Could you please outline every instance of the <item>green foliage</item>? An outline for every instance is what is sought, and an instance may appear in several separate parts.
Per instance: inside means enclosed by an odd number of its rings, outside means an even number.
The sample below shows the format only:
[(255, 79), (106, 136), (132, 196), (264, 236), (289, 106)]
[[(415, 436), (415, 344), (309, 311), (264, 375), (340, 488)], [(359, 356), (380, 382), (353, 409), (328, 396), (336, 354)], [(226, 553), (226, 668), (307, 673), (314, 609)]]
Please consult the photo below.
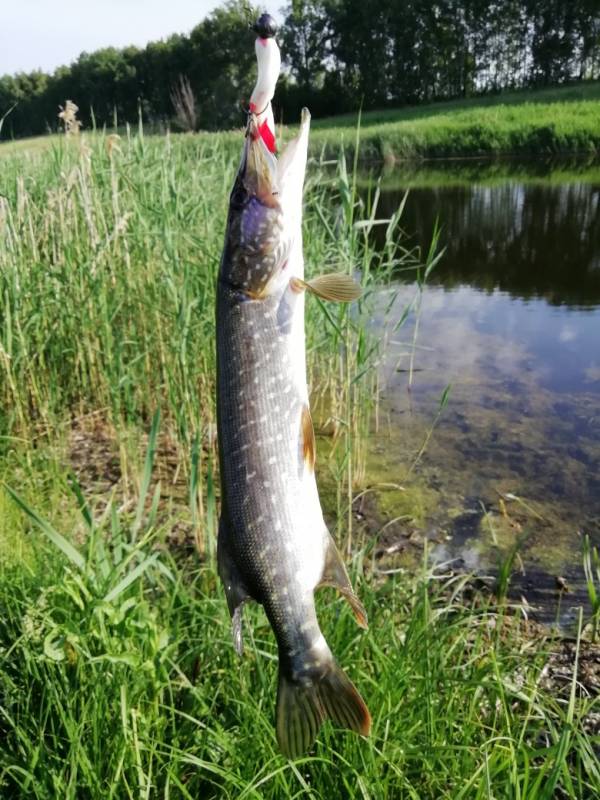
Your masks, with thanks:
[[(402, 109), (362, 113), (359, 157), (363, 161), (430, 158), (500, 154), (518, 154), (535, 156), (579, 152), (594, 154), (600, 149), (600, 84), (596, 82), (551, 90), (524, 91), (488, 97), (411, 107)], [(354, 133), (358, 119), (356, 113), (315, 121), (311, 147), (321, 149), (325, 156), (334, 156), (342, 139), (348, 157), (355, 156)]]
[[(598, 78), (600, 74), (600, 16), (597, 0), (530, 0), (524, 3), (513, 0), (491, 4), (478, 0), (421, 0), (409, 3), (390, 3), (384, 0), (293, 0), (286, 5), (280, 39), (287, 70), (281, 78), (275, 101), (277, 118), (286, 122), (297, 119), (302, 105), (308, 105), (315, 118), (362, 107), (369, 109), (493, 93), (521, 87), (548, 86)], [(247, 22), (257, 16), (257, 9), (244, 0), (227, 0), (187, 34), (174, 34), (163, 41), (149, 43), (145, 48), (107, 48), (82, 55), (70, 66), (59, 67), (51, 76), (40, 72), (0, 77), (0, 119), (12, 108), (0, 132), (3, 139), (30, 136), (58, 129), (58, 106), (70, 98), (78, 105), (85, 128), (138, 123), (138, 119), (161, 128), (174, 121), (173, 92), (182, 80), (192, 88), (200, 129), (215, 130), (243, 124), (242, 106), (248, 101), (255, 76), (253, 37)], [(491, 149), (488, 137), (472, 130), (475, 148)], [(541, 145), (555, 139), (549, 130)]]
[[(430, 158), (501, 154), (515, 154), (537, 156), (578, 153), (593, 156), (600, 147), (600, 82), (587, 82), (576, 85), (549, 89), (523, 90), (456, 101), (443, 102), (361, 113), (360, 150), (355, 149), (358, 112), (313, 121), (310, 152), (316, 157), (337, 158), (341, 145), (350, 161), (357, 155), (362, 163)], [(53, 143), (52, 136), (19, 142), (6, 143), (0, 149), (0, 158), (9, 154), (48, 147)], [(235, 140), (235, 134), (225, 133), (213, 139), (204, 136), (199, 139), (197, 145), (208, 153), (212, 147), (231, 154), (229, 147)], [(473, 171), (481, 167), (475, 163)]]
[[(325, 727), (312, 754), (291, 764), (277, 752), (273, 726), (277, 649), (266, 619), (258, 607), (247, 608), (246, 655), (241, 663), (234, 654), (226, 605), (214, 568), (215, 488), (213, 312), (215, 274), (221, 250), (227, 199), (240, 144), (228, 136), (117, 139), (98, 135), (75, 141), (52, 140), (46, 149), (6, 154), (0, 179), (0, 476), (12, 489), (0, 488), (0, 794), (9, 798), (281, 798), (489, 798), (594, 797), (600, 784), (596, 742), (581, 726), (594, 703), (572, 690), (567, 701), (544, 688), (541, 679), (548, 652), (522, 638), (519, 621), (481, 601), (473, 605), (463, 599), (464, 580), (429, 573), (383, 579), (355, 552), (354, 577), (373, 623), (369, 634), (359, 632), (342, 602), (325, 593), (319, 597), (320, 619), (331, 647), (370, 703), (375, 728), (369, 741)], [(376, 254), (368, 238), (377, 220), (378, 191), (366, 205), (357, 198), (357, 172), (348, 170), (342, 154), (332, 180), (313, 165), (305, 205), (306, 256), (310, 270), (360, 270), (366, 296), (353, 311), (307, 303), (308, 359), (316, 407), (337, 426), (331, 457), (318, 468), (334, 473), (339, 531), (350, 536), (352, 491), (375, 393), (374, 370), (380, 347), (365, 325), (377, 287), (399, 269), (436, 261), (433, 248), (426, 259), (404, 251), (398, 235), (402, 206), (385, 223), (385, 246)], [(97, 494), (67, 476), (65, 441), (81, 420), (98, 418), (107, 426), (119, 447), (120, 484)], [(167, 541), (180, 521), (188, 521), (205, 559), (174, 557)], [(186, 476), (177, 514), (162, 492), (165, 463), (174, 452), (177, 472)], [(135, 444), (148, 430), (145, 458), (136, 465)], [(91, 460), (99, 442), (76, 441)]]
[[(116, 472), (125, 496), (138, 504), (138, 525), (146, 502), (136, 499), (149, 490), (147, 473), (139, 463), (140, 428), (147, 428), (156, 408), (161, 408), (163, 439), (157, 446), (168, 449), (176, 467), (171, 482), (193, 475), (194, 488), (181, 496), (173, 489), (180, 507), (188, 509), (199, 550), (212, 552), (218, 495), (214, 477), (218, 461), (215, 437), (214, 285), (222, 247), (228, 195), (239, 156), (239, 142), (227, 135), (163, 138), (130, 135), (125, 139), (97, 134), (76, 140), (51, 139), (48, 149), (22, 153), (9, 146), (0, 181), (0, 478), (19, 493), (21, 473), (49, 469), (32, 458), (32, 441), (41, 454), (51, 448), (56, 466), (78, 459), (72, 436), (87, 419), (96, 420), (114, 446), (110, 467), (94, 463), (94, 443), (81, 467), (96, 476)], [(306, 259), (308, 272), (332, 271), (360, 272), (364, 291), (360, 305), (333, 309), (315, 302), (307, 303), (308, 364), (317, 420), (337, 434), (330, 464), (337, 475), (338, 534), (350, 536), (352, 491), (364, 471), (366, 433), (377, 398), (374, 370), (382, 344), (365, 322), (372, 316), (377, 287), (399, 268), (419, 265), (419, 251), (404, 251), (398, 231), (399, 213), (384, 221), (389, 241), (384, 251), (377, 250), (370, 231), (377, 223), (377, 196), (363, 203), (356, 190), (356, 175), (348, 174), (342, 157), (338, 174), (326, 176), (316, 164), (311, 170), (306, 193)]]
[[(300, 90), (293, 99), (316, 107), (322, 90), (337, 112), (360, 104), (365, 108), (423, 102), (533, 85), (544, 86), (599, 76), (600, 15), (597, 2), (587, 0), (545, 0), (525, 3), (514, 0), (491, 4), (482, 0), (423, 0), (407, 3), (393, 3), (383, 0), (307, 0), (289, 3), (285, 23), (285, 40), (288, 44), (287, 58)], [(318, 91), (310, 87), (308, 78), (311, 72), (317, 78)], [(338, 95), (326, 89), (334, 85)]]
[[(226, 605), (212, 566), (174, 560), (162, 546), (165, 530), (147, 518), (136, 536), (131, 515), (110, 505), (98, 519), (82, 516), (87, 535), (73, 564), (36, 540), (37, 566), (25, 571), (20, 563), (0, 573), (0, 784), (3, 796), (45, 799), (146, 797), (267, 798), (294, 797), (325, 798), (496, 798), (592, 797), (600, 786), (599, 764), (592, 741), (579, 727), (592, 705), (573, 688), (564, 703), (542, 687), (541, 678), (548, 654), (543, 647), (533, 650), (521, 636), (519, 621), (484, 603), (472, 606), (462, 600), (466, 578), (441, 579), (425, 570), (413, 578), (378, 580), (375, 575), (359, 577), (361, 594), (373, 624), (369, 633), (358, 632), (347, 608), (329, 593), (319, 597), (320, 618), (332, 648), (367, 697), (375, 724), (368, 740), (325, 726), (312, 753), (292, 764), (277, 752), (273, 724), (276, 678), (276, 646), (264, 615), (256, 606), (246, 609), (246, 654), (241, 662), (234, 654)], [(17, 526), (30, 519), (44, 532), (53, 526), (38, 511), (22, 503), (26, 513)]]
[(588, 535), (585, 535), (583, 542), (583, 564), (587, 590), (592, 613), (591, 626), (591, 635), (592, 641), (596, 642), (598, 635), (598, 629), (600, 622), (600, 554), (597, 547), (591, 545)]
[(5, 119), (1, 137), (10, 139), (58, 130), (58, 107), (71, 98), (79, 107), (84, 129), (137, 122), (140, 118), (157, 126), (167, 124), (175, 115), (171, 95), (183, 76), (189, 81), (196, 99), (200, 127), (207, 129), (230, 127), (242, 122), (242, 102), (249, 97), (255, 76), (254, 36), (248, 28), (248, 16), (256, 16), (253, 8), (241, 0), (229, 0), (210, 14), (187, 35), (175, 34), (163, 41), (149, 43), (144, 49), (129, 47), (122, 49), (110, 47), (90, 53), (83, 52), (70, 67), (60, 67), (51, 76), (40, 72), (0, 77), (0, 118), (14, 105), (13, 113)]
[[(160, 397), (166, 400), (187, 437), (186, 419), (194, 425), (197, 395), (205, 398), (206, 423), (211, 422), (213, 351), (212, 345), (213, 281), (222, 243), (222, 226), (213, 225), (214, 218), (225, 220), (227, 192), (233, 166), (222, 143), (204, 138), (172, 145), (168, 140), (96, 138), (93, 145), (57, 142), (51, 152), (4, 163), (1, 193), (8, 197), (1, 201), (0, 282), (3, 307), (0, 393), (6, 392), (2, 403), (12, 424), (39, 416), (48, 419), (88, 397), (95, 409), (103, 407), (123, 419), (151, 415)], [(22, 234), (27, 224), (37, 232), (30, 238)]]
[[(214, 365), (212, 347), (213, 281), (220, 254), (223, 226), (213, 224), (214, 219), (225, 220), (227, 193), (234, 165), (219, 140), (200, 139), (174, 145), (168, 140), (96, 138), (91, 149), (57, 142), (51, 153), (33, 161), (27, 159), (5, 163), (2, 190), (8, 197), (3, 206), (0, 252), (3, 309), (2, 391), (11, 391), (11, 419), (29, 417), (24, 405), (41, 415), (78, 403), (83, 397), (93, 398), (94, 407), (108, 406), (120, 416), (151, 415), (150, 396), (170, 398), (174, 413), (193, 421), (196, 393), (212, 399), (212, 384), (203, 386)], [(21, 234), (29, 223), (38, 233), (29, 239)], [(28, 174), (28, 189), (16, 178)]]

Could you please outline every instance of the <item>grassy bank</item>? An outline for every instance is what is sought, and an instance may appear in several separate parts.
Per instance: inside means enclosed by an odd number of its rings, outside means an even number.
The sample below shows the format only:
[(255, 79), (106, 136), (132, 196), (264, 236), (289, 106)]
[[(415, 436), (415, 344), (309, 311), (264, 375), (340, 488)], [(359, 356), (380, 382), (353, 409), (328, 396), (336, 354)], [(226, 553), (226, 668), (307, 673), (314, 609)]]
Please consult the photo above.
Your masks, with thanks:
[[(199, 474), (216, 461), (214, 401), (214, 285), (221, 252), (228, 196), (237, 162), (220, 137), (98, 137), (77, 141), (56, 140), (49, 150), (6, 158), (0, 181), (0, 296), (3, 302), (0, 353), (0, 454), (20, 452), (22, 443), (58, 441), (67, 449), (74, 422), (92, 416), (118, 437), (147, 423), (158, 406), (163, 409), (163, 435), (174, 442), (178, 457), (196, 444), (202, 464)], [(317, 302), (309, 304), (307, 321), (309, 368), (315, 403), (324, 409), (323, 423), (345, 440), (339, 454), (340, 468), (350, 484), (361, 463), (359, 431), (366, 428), (376, 377), (369, 367), (377, 359), (378, 343), (371, 340), (361, 320), (369, 315), (372, 294), (381, 280), (400, 264), (418, 264), (418, 254), (406, 254), (393, 237), (398, 215), (389, 223), (390, 241), (384, 252), (375, 253), (368, 241), (369, 213), (358, 200), (343, 161), (337, 177), (325, 187), (318, 172), (311, 177), (306, 218), (308, 271), (361, 269), (365, 297), (352, 313), (345, 307), (330, 309)], [(128, 478), (131, 448), (121, 444), (118, 456), (120, 473)]]
[[(56, 509), (55, 523), (73, 524), (64, 501), (66, 469), (75, 469), (86, 491), (102, 495), (114, 489), (123, 505), (133, 502), (140, 491), (146, 432), (155, 410), (162, 409), (160, 509), (207, 553), (214, 549), (217, 453), (215, 437), (214, 286), (222, 245), (228, 195), (238, 160), (222, 137), (116, 137), (99, 135), (76, 141), (55, 140), (47, 150), (7, 156), (0, 178), (0, 297), (2, 301), (0, 336), (0, 480), (20, 486), (31, 501), (40, 497)], [(364, 478), (365, 436), (377, 396), (377, 375), (373, 369), (382, 345), (367, 330), (375, 289), (395, 268), (419, 262), (419, 252), (406, 253), (397, 241), (398, 213), (388, 222), (389, 245), (375, 254), (367, 236), (376, 211), (360, 203), (342, 160), (335, 178), (325, 185), (317, 169), (308, 181), (306, 212), (306, 257), (308, 272), (360, 269), (365, 297), (351, 309), (310, 302), (307, 314), (308, 363), (316, 423), (330, 445), (321, 472), (333, 529), (340, 539), (351, 543), (353, 532), (352, 493)], [(15, 545), (12, 518), (0, 516), (0, 544)]]
[[(360, 269), (365, 295), (352, 310), (308, 302), (307, 322), (309, 371), (319, 435), (318, 478), (336, 537), (347, 553), (374, 626), (366, 636), (356, 629), (346, 608), (329, 593), (320, 597), (322, 623), (332, 647), (368, 699), (376, 723), (368, 742), (326, 728), (310, 756), (292, 765), (277, 754), (272, 722), (275, 691), (275, 643), (260, 609), (249, 609), (244, 661), (235, 658), (224, 598), (214, 570), (215, 533), (219, 499), (214, 410), (214, 281), (221, 250), (227, 197), (236, 162), (224, 137), (95, 137), (77, 142), (54, 141), (47, 150), (7, 156), (0, 175), (0, 759), (0, 795), (9, 798), (211, 797), (506, 798), (594, 797), (600, 784), (594, 695), (579, 689), (572, 661), (561, 691), (544, 681), (553, 646), (542, 638), (530, 639), (519, 620), (466, 591), (464, 578), (380, 573), (372, 555), (375, 542), (355, 542), (353, 499), (364, 487), (366, 435), (377, 403), (377, 361), (385, 342), (368, 327), (377, 290), (396, 270), (433, 260), (433, 250), (406, 252), (398, 241), (399, 212), (387, 222), (385, 245), (374, 253), (367, 234), (377, 215), (375, 204), (362, 205), (342, 159), (332, 183), (316, 170), (309, 180), (305, 213), (306, 257), (310, 272)], [(391, 292), (387, 311), (398, 326), (404, 317)]]
[[(600, 82), (587, 82), (570, 86), (536, 90), (524, 90), (468, 99), (345, 115), (312, 121), (311, 152), (313, 156), (337, 159), (342, 146), (348, 159), (354, 159), (357, 139), (356, 132), (359, 121), (361, 130), (358, 157), (364, 162), (394, 161), (483, 156), (516, 155), (536, 157), (578, 153), (592, 155), (600, 151)], [(0, 143), (0, 156), (46, 148), (55, 137), (39, 137), (31, 140)], [(238, 147), (239, 131), (213, 134), (200, 133), (197, 137), (204, 141), (220, 142), (220, 146), (234, 149)]]
[[(366, 113), (361, 116), (360, 159), (367, 161), (480, 156), (485, 155), (515, 154), (537, 156), (572, 152), (591, 153), (600, 150), (600, 82), (589, 83), (549, 90), (523, 91), (471, 99)], [(313, 148), (321, 148), (325, 154), (335, 156), (342, 139), (348, 156), (353, 153), (358, 114), (315, 121), (315, 133), (312, 143)]]

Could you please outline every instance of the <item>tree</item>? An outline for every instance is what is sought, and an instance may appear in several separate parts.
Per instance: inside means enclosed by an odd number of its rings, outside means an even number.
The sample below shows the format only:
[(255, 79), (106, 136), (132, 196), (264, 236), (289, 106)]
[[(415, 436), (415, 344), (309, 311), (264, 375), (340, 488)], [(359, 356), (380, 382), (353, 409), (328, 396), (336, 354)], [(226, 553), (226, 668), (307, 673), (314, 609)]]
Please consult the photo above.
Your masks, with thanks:
[[(436, 100), (535, 84), (547, 85), (600, 76), (600, 0), (289, 0), (279, 38), (286, 69), (279, 82), (275, 98), (277, 119), (296, 120), (303, 105), (308, 105), (315, 116), (330, 115), (362, 106), (368, 108)], [(142, 48), (105, 48), (92, 53), (82, 53), (72, 65), (58, 68), (51, 76), (40, 72), (0, 77), (0, 119), (6, 115), (0, 135), (4, 138), (37, 134), (57, 129), (59, 106), (69, 97), (79, 106), (84, 127), (137, 121), (140, 110), (145, 121), (169, 124), (174, 115), (172, 93), (183, 75), (189, 82), (189, 95), (194, 97), (199, 123), (208, 130), (240, 125), (255, 79), (254, 35), (248, 24), (259, 12), (244, 0), (229, 0), (199, 23), (188, 36), (176, 34)]]

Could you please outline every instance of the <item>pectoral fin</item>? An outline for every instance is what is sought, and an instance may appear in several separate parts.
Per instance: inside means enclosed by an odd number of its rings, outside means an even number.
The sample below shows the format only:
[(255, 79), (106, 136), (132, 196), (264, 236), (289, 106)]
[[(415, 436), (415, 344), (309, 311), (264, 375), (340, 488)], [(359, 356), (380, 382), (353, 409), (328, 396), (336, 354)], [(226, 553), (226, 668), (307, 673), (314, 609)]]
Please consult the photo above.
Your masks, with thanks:
[(354, 614), (357, 624), (364, 629), (368, 628), (367, 614), (364, 607), (354, 592), (345, 566), (333, 539), (329, 536), (328, 548), (326, 554), (325, 565), (322, 578), (318, 586), (331, 586), (335, 588), (342, 594), (349, 604)]
[(352, 276), (344, 273), (335, 273), (315, 277), (308, 281), (297, 278), (291, 278), (291, 285), (293, 290), (299, 292), (306, 290), (325, 300), (336, 302), (350, 302), (359, 298), (362, 293), (362, 289)]
[(237, 567), (231, 556), (227, 543), (227, 532), (221, 520), (219, 527), (217, 554), (219, 576), (223, 584), (229, 610), (232, 620), (232, 629), (234, 646), (237, 653), (242, 656), (243, 651), (242, 628), (242, 609), (243, 603), (252, 598), (246, 587)]

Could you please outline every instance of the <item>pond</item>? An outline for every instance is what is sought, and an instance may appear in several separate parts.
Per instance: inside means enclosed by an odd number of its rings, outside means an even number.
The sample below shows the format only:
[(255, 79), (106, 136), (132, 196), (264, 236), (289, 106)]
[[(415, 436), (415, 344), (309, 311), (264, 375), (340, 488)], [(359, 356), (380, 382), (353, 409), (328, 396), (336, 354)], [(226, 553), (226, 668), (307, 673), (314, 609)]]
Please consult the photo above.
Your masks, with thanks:
[[(420, 535), (432, 541), (432, 558), (484, 574), (493, 574), (514, 545), (520, 542), (512, 584), (512, 597), (525, 599), (532, 614), (568, 625), (585, 597), (581, 553), (584, 534), (600, 546), (600, 169), (595, 164), (453, 163), (393, 172), (383, 177), (379, 216), (390, 216), (410, 189), (401, 221), (409, 243), (427, 246), (437, 218), (445, 253), (426, 283), (420, 307), (396, 333), (391, 333), (383, 367), (383, 413), (371, 449), (371, 473), (380, 481), (399, 482), (405, 500), (398, 505), (400, 515), (406, 512), (400, 536)], [(415, 297), (415, 279), (404, 276), (395, 287), (401, 307)], [(387, 538), (389, 552), (400, 549)], [(444, 389), (450, 386), (447, 402), (443, 402)]]

